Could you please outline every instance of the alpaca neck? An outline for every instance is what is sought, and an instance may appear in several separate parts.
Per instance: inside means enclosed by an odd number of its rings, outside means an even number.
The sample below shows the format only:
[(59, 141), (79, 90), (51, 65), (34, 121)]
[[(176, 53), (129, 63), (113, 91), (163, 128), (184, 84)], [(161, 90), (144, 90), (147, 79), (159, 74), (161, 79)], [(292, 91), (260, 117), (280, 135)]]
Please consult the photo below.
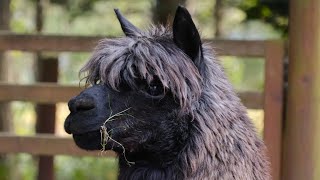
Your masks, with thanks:
[(147, 161), (137, 161), (133, 164), (132, 165), (128, 165), (124, 158), (120, 156), (119, 161), (119, 175), (118, 180), (148, 180), (152, 179), (163, 180), (175, 180), (182, 179), (182, 172), (178, 171), (175, 165), (169, 165), (161, 167), (162, 166), (151, 163)]

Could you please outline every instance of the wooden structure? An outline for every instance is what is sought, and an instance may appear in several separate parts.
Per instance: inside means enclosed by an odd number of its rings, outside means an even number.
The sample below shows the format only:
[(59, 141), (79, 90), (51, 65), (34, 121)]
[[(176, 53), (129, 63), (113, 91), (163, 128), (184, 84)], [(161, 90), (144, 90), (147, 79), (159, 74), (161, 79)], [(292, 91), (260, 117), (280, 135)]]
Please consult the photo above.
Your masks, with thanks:
[(308, 180), (316, 180), (320, 179), (320, 93), (320, 23), (319, 19), (320, 15), (320, 0), (309, 0), (305, 1), (297, 0), (290, 0), (290, 10), (289, 55), (289, 65), (288, 82), (289, 84), (287, 96), (287, 103), (285, 124), (283, 132), (284, 138), (283, 168), (282, 179), (299, 180), (303, 179)]
[[(35, 133), (48, 133), (53, 134), (55, 133), (56, 111), (56, 104), (52, 103), (40, 104), (36, 104), (35, 108), (36, 116), (36, 124)], [(36, 71), (35, 73), (37, 82), (52, 82), (57, 83), (58, 79), (58, 57), (46, 57), (40, 52), (36, 52)], [(40, 180), (46, 179), (47, 180), (55, 180), (54, 165), (54, 157), (50, 156), (40, 155), (38, 158), (38, 164), (37, 179)], [(36, 0), (36, 12), (35, 19), (36, 29), (36, 33), (42, 33), (44, 21), (44, 13), (47, 0)]]
[[(281, 141), (283, 94), (283, 64), (284, 46), (282, 41), (242, 41), (214, 40), (212, 42), (219, 55), (245, 56), (254, 57), (264, 57), (266, 62), (265, 65), (265, 86), (264, 93), (252, 92), (239, 92), (241, 99), (248, 108), (257, 109), (264, 109), (265, 114), (264, 127), (264, 139), (267, 145), (270, 158), (271, 158), (273, 180), (280, 180)], [(54, 36), (40, 35), (27, 35), (5, 34), (0, 34), (0, 51), (14, 50), (31, 51), (70, 51), (74, 52), (85, 51), (91, 51), (101, 37)], [(22, 152), (39, 155), (53, 155), (62, 154), (66, 155), (83, 156), (100, 155), (100, 152), (88, 152), (78, 149), (70, 138), (63, 138), (50, 135), (42, 135), (38, 134), (31, 137), (23, 137), (12, 134), (0, 134), (0, 153), (22, 153)], [(0, 102), (17, 100), (20, 101), (30, 101), (40, 103), (50, 103), (65, 102), (78, 93), (82, 88), (70, 86), (63, 86), (51, 83), (39, 83), (31, 85), (20, 85), (16, 84), (0, 83)], [(105, 154), (109, 156), (114, 156), (114, 153), (109, 152)]]
[[(0, 102), (0, 131), (10, 131), (11, 127), (10, 121), (11, 119), (11, 109), (9, 104), (4, 102)], [(3, 0), (1, 1), (0, 2), (0, 31), (8, 31), (10, 22), (9, 23), (10, 17), (9, 9), (10, 5), (10, 4), (9, 0)], [(8, 70), (9, 64), (10, 63), (6, 60), (5, 55), (1, 50), (0, 53), (0, 81), (1, 81), (5, 82), (9, 80)], [(0, 164), (1, 162), (1, 156), (0, 158)]]

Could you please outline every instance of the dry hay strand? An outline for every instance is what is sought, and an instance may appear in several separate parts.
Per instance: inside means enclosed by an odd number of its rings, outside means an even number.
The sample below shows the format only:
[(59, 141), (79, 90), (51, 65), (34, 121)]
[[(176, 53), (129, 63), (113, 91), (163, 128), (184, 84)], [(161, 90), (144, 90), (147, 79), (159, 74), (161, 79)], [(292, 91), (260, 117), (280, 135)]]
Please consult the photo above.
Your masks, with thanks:
[(106, 123), (112, 121), (116, 120), (117, 117), (124, 116), (132, 116), (126, 113), (124, 113), (130, 109), (131, 108), (128, 108), (124, 110), (117, 113), (113, 115), (111, 115), (112, 113), (112, 111), (110, 115), (100, 128), (101, 140), (101, 145), (102, 147), (101, 152), (103, 152), (106, 150), (105, 148), (107, 144), (108, 141), (110, 140), (119, 145), (123, 150), (123, 152), (122, 153), (125, 160), (129, 166), (130, 166), (136, 163), (134, 162), (132, 162), (127, 159), (126, 154), (125, 147), (119, 142), (114, 139), (110, 136), (110, 131), (111, 133), (112, 129), (108, 131), (106, 127)]

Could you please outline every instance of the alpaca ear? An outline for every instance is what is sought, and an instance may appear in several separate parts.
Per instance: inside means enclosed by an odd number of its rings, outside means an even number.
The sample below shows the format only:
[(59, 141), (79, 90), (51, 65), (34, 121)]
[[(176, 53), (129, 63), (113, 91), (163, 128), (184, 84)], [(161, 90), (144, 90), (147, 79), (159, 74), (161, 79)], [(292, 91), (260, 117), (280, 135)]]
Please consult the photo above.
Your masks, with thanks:
[(122, 29), (125, 35), (129, 37), (139, 36), (141, 31), (131, 23), (123, 16), (122, 15), (118, 9), (114, 9), (116, 15), (118, 19)]
[(179, 6), (176, 11), (176, 12), (173, 24), (173, 40), (176, 45), (186, 54), (195, 62), (198, 58), (202, 57), (202, 52), (201, 41), (199, 33), (187, 9), (181, 6)]

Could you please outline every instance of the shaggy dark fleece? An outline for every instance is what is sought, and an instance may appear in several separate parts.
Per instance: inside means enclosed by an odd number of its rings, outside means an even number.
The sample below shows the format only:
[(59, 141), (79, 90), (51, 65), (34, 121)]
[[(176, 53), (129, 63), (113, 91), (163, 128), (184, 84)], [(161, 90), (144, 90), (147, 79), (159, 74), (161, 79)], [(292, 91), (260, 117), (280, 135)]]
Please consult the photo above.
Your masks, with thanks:
[(262, 142), (257, 136), (253, 126), (246, 114), (246, 110), (234, 92), (210, 46), (202, 43), (198, 32), (187, 10), (182, 7), (178, 7), (172, 28), (164, 27), (152, 27), (146, 31), (142, 31), (135, 27), (116, 10), (116, 14), (126, 37), (111, 39), (103, 39), (96, 48), (91, 58), (81, 71), (87, 74), (87, 83), (91, 86), (69, 101), (70, 114), (65, 121), (65, 131), (73, 135), (76, 144), (81, 148), (91, 150), (113, 150), (119, 154), (119, 180), (234, 180), (265, 180), (270, 179), (268, 162), (265, 154), (266, 148)]

